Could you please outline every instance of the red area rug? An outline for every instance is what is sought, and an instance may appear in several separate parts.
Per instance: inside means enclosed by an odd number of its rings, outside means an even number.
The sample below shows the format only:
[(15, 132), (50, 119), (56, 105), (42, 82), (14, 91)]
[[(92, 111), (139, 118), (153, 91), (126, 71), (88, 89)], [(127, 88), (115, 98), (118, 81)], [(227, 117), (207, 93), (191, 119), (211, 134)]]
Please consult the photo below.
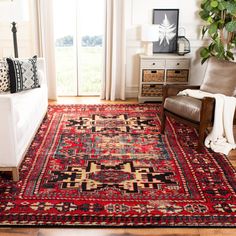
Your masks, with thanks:
[(2, 175), (0, 179), (0, 225), (49, 226), (164, 226), (205, 226), (209, 227), (224, 226), (236, 226), (236, 172), (224, 155), (213, 153), (206, 149), (200, 154), (194, 151), (197, 144), (197, 136), (195, 130), (174, 122), (167, 121), (166, 135), (160, 135), (160, 106), (153, 104), (142, 105), (90, 105), (50, 106), (47, 119), (42, 124), (21, 166), (19, 183), (14, 183), (6, 176)]

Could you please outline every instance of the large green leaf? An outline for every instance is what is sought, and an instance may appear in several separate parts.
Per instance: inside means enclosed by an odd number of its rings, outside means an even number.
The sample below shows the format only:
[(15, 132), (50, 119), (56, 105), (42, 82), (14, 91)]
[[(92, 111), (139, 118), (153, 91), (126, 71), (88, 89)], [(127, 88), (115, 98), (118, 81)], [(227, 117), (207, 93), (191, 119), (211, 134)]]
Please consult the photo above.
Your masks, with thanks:
[(225, 27), (227, 31), (232, 32), (236, 31), (236, 21), (234, 20), (229, 22), (228, 22)]
[(221, 11), (225, 10), (226, 8), (227, 2), (225, 1), (220, 1), (218, 5), (218, 9)]
[(210, 5), (211, 3), (211, 7), (216, 8), (218, 5), (218, 1), (214, 0), (212, 1), (211, 1)]
[(232, 1), (227, 1), (226, 4), (226, 8), (229, 13), (233, 15), (236, 14), (236, 2), (235, 2), (231, 0)]
[(206, 21), (207, 20), (209, 16), (209, 12), (205, 10), (201, 11), (200, 10), (199, 14), (201, 18), (202, 19)]
[(214, 48), (217, 53), (221, 58), (224, 53), (225, 53), (224, 46), (219, 39), (217, 43), (216, 43)]
[(217, 31), (218, 30), (217, 26), (218, 26), (217, 22), (212, 23), (209, 27), (208, 32), (210, 35), (214, 35)]
[(206, 47), (202, 48), (200, 51), (200, 54), (202, 58), (206, 58), (209, 57), (210, 54), (208, 48), (204, 48)]
[(210, 0), (209, 2), (207, 1), (204, 7), (204, 9), (208, 11), (212, 11), (213, 9), (213, 8), (210, 3)]

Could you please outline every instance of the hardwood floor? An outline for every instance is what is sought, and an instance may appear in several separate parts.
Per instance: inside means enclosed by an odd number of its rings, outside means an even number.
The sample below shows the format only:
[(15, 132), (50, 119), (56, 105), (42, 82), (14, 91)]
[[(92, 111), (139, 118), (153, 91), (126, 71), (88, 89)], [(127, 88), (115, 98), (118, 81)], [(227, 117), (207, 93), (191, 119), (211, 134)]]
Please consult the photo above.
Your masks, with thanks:
[(22, 229), (16, 229), (18, 228), (13, 229), (7, 228), (9, 229), (0, 229), (0, 235), (3, 236), (236, 236), (236, 229), (215, 229), (193, 228), (156, 228), (150, 229), (152, 228), (138, 229), (114, 229), (116, 228), (108, 229), (32, 229), (28, 228)]
[[(118, 229), (114, 228), (106, 229), (55, 229), (48, 229), (40, 228), (42, 229), (18, 228), (0, 228), (0, 236), (171, 236), (214, 236), (236, 236), (236, 228), (198, 228), (154, 228), (134, 229), (126, 228)], [(136, 104), (138, 100), (134, 99), (129, 99), (125, 101), (118, 101), (114, 102), (106, 101), (102, 101), (98, 98), (88, 97), (84, 98), (84, 97), (79, 98), (73, 97), (67, 97), (65, 98), (59, 98), (58, 101), (49, 101), (50, 104), (121, 104), (119, 103), (126, 104)], [(236, 150), (232, 150), (228, 156), (228, 157), (235, 169), (236, 167)], [(235, 128), (235, 137), (236, 135), (236, 126)]]
[(102, 100), (98, 97), (59, 97), (57, 101), (49, 100), (49, 104), (136, 104), (138, 103), (137, 99), (127, 99), (124, 101), (121, 100), (117, 101), (110, 101)]

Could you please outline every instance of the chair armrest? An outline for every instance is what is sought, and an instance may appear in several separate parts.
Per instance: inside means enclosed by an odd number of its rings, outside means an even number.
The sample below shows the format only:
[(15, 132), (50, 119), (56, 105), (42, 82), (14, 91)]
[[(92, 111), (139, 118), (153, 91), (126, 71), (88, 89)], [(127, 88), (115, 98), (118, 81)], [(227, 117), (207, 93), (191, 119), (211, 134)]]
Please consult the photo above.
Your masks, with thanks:
[(202, 104), (200, 114), (200, 120), (206, 122), (207, 127), (208, 126), (213, 122), (214, 118), (215, 102), (215, 98), (209, 97), (205, 97), (201, 100), (202, 102)]
[(163, 101), (164, 101), (166, 97), (172, 96), (176, 96), (180, 91), (187, 89), (200, 89), (200, 86), (196, 85), (185, 85), (169, 84), (165, 84), (167, 85), (163, 85)]

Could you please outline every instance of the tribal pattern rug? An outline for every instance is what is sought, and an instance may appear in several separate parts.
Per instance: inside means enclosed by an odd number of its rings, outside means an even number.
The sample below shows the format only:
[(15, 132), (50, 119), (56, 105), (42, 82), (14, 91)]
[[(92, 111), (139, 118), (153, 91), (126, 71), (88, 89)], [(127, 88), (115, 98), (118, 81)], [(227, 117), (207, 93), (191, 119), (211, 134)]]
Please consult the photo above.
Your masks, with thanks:
[(0, 178), (0, 225), (49, 226), (126, 226), (167, 227), (171, 226), (192, 227), (196, 226), (211, 227), (227, 227), (236, 226), (236, 172), (224, 155), (214, 153), (207, 149), (200, 153), (194, 151), (197, 144), (197, 136), (196, 131), (172, 120), (167, 120), (166, 135), (160, 135), (160, 104), (145, 104), (141, 105), (65, 105), (49, 106), (48, 116), (43, 122), (26, 155), (20, 169), (20, 182), (13, 183), (7, 175), (2, 174)]

